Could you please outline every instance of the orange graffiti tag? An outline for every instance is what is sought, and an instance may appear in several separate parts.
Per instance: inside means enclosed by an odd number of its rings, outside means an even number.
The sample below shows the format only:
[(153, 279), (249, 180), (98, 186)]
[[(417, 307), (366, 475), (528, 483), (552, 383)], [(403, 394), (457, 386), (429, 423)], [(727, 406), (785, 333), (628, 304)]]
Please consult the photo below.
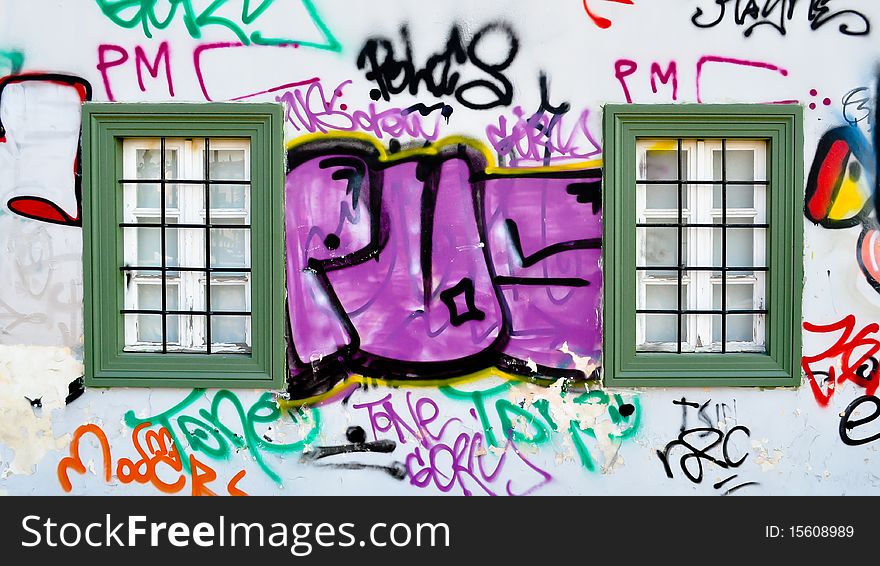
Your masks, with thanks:
[(81, 459), (79, 452), (79, 444), (80, 440), (85, 434), (90, 433), (97, 438), (102, 450), (105, 472), (105, 481), (110, 482), (112, 471), (112, 465), (110, 448), (109, 443), (105, 434), (101, 428), (94, 424), (85, 424), (77, 428), (70, 445), (70, 456), (63, 458), (59, 463), (57, 471), (58, 478), (61, 485), (65, 492), (69, 492), (73, 489), (68, 475), (71, 468), (81, 475), (85, 474), (86, 468)]
[[(180, 454), (168, 430), (162, 426), (157, 430), (146, 430), (152, 423), (144, 422), (132, 431), (131, 441), (140, 458), (136, 461), (123, 457), (117, 461), (116, 474), (122, 484), (139, 483), (152, 485), (162, 492), (170, 494), (180, 492), (185, 488), (187, 480)], [(106, 434), (97, 424), (85, 424), (75, 430), (70, 446), (70, 455), (60, 461), (57, 470), (58, 478), (63, 490), (69, 493), (72, 489), (69, 473), (71, 469), (81, 475), (86, 473), (86, 468), (79, 453), (79, 443), (84, 435), (90, 433), (96, 437), (102, 450), (104, 462), (105, 481), (109, 483), (112, 477), (113, 463), (110, 446)], [(191, 475), (191, 491), (193, 496), (209, 496), (218, 495), (207, 486), (217, 480), (217, 473), (213, 468), (197, 459), (194, 455), (189, 455)], [(238, 482), (245, 477), (246, 471), (241, 469), (227, 484), (228, 494), (235, 496), (244, 496), (249, 495), (237, 486)], [(173, 482), (166, 481), (160, 476), (177, 477)]]
[(232, 478), (227, 486), (227, 490), (230, 496), (247, 496), (248, 494), (242, 490), (237, 487), (238, 482), (246, 475), (246, 470), (241, 470)]
[(177, 493), (185, 487), (186, 479), (182, 474), (174, 483), (166, 483), (158, 476), (157, 467), (165, 465), (178, 474), (182, 473), (183, 468), (178, 451), (172, 440), (169, 432), (163, 426), (157, 431), (150, 430), (145, 433), (144, 437), (147, 447), (146, 451), (142, 445), (138, 436), (143, 429), (151, 425), (148, 421), (137, 426), (132, 433), (132, 443), (141, 459), (134, 463), (128, 458), (120, 458), (117, 465), (117, 475), (122, 483), (129, 483), (133, 481), (139, 483), (150, 483), (164, 493)]

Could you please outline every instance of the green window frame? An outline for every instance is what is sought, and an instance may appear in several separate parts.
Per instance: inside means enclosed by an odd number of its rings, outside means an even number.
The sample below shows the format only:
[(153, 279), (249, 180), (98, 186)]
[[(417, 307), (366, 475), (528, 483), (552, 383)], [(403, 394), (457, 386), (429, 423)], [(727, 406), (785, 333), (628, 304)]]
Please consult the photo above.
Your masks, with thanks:
[[(201, 104), (85, 103), (82, 110), (84, 333), (85, 385), (90, 386), (268, 388), (281, 389), (286, 381), (284, 255), (284, 217), (283, 206), (284, 176), (283, 107), (273, 103), (205, 103)], [(122, 141), (127, 138), (238, 138), (250, 141), (250, 353), (173, 353), (124, 351), (124, 324), (122, 312), (124, 303), (123, 240)]]
[[(788, 104), (683, 105), (609, 105), (604, 106), (603, 255), (604, 274), (603, 319), (603, 379), (606, 386), (800, 386), (801, 302), (803, 282), (803, 111), (801, 106)], [(765, 353), (732, 352), (714, 353), (636, 352), (636, 223), (637, 213), (636, 180), (637, 139), (684, 139), (763, 139), (767, 144), (767, 257)]]

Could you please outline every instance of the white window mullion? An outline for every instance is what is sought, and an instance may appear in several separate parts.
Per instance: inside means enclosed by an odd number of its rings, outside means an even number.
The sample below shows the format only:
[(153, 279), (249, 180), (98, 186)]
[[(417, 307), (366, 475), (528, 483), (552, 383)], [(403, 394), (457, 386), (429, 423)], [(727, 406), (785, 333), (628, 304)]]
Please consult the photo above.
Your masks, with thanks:
[[(200, 284), (204, 279), (204, 274), (195, 270), (181, 273), (183, 284), (181, 290), (184, 296), (185, 310), (204, 310), (204, 292)], [(189, 224), (201, 224), (204, 220), (202, 213), (204, 185), (188, 184), (182, 187), (186, 202), (181, 222)], [(189, 180), (198, 180), (203, 178), (204, 141), (199, 138), (186, 140), (187, 158), (185, 162), (185, 178)], [(183, 241), (187, 259), (186, 265), (190, 267), (201, 267), (204, 263), (204, 251), (203, 230), (195, 229), (185, 229)], [(204, 317), (196, 315), (183, 317), (182, 321), (185, 325), (186, 342), (187, 348), (197, 350), (203, 349), (205, 330)]]
[[(691, 228), (689, 232), (688, 247), (688, 266), (704, 266), (711, 265), (711, 228)], [(688, 310), (704, 310), (712, 307), (706, 305), (706, 290), (709, 285), (710, 273), (705, 271), (689, 271), (688, 276), (689, 281), (688, 296)], [(705, 186), (691, 183), (687, 185), (689, 207), (688, 224), (703, 224), (712, 221), (707, 219), (707, 191)], [(707, 346), (707, 337), (711, 337), (711, 315), (688, 315), (690, 329), (688, 344), (690, 350), (694, 351)], [(692, 180), (706, 180), (705, 148), (703, 141), (688, 142), (691, 157), (688, 178)]]
[[(646, 186), (642, 184), (636, 184), (636, 223), (646, 223)], [(646, 266), (646, 261), (647, 240), (644, 229), (636, 228), (636, 266)], [(642, 308), (646, 305), (647, 293), (647, 272), (642, 270), (636, 270), (637, 295), (636, 300), (637, 308)], [(646, 149), (645, 145), (638, 145), (636, 179), (646, 178)], [(642, 344), (646, 343), (646, 323), (642, 322), (647, 318), (643, 315), (636, 315), (637, 322), (636, 329), (636, 344)]]
[[(758, 266), (766, 266), (768, 260), (766, 250), (768, 229), (754, 229), (753, 234), (753, 248), (754, 252), (753, 265)], [(767, 309), (766, 291), (767, 273), (763, 271), (755, 271), (756, 282), (753, 294), (753, 309)], [(767, 223), (767, 187), (763, 185), (754, 185), (756, 213), (753, 222), (757, 224)], [(755, 322), (753, 332), (756, 345), (762, 348), (765, 346), (766, 316), (755, 316)], [(767, 179), (764, 152), (756, 151), (756, 175), (756, 179)]]

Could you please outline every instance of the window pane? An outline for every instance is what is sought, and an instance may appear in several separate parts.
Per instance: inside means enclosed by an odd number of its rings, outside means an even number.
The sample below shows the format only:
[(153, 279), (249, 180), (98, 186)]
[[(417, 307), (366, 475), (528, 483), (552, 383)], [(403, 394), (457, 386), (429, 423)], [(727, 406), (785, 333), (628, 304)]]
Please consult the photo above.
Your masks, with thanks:
[[(205, 338), (205, 324), (207, 317), (203, 315), (167, 315), (167, 326), (169, 333), (169, 337), (172, 331), (179, 332), (180, 339), (174, 342), (173, 347), (169, 347), (170, 351), (198, 353), (207, 353)], [(172, 346), (171, 341), (168, 346)]]
[[(678, 302), (676, 296), (677, 282), (668, 284), (646, 284), (645, 297), (645, 309), (678, 310)], [(682, 303), (683, 309), (687, 304), (687, 286), (682, 284)]]
[[(727, 229), (727, 263), (728, 267), (749, 267), (756, 266), (755, 249), (754, 243), (756, 230), (763, 232), (764, 229), (744, 228)], [(750, 222), (752, 219), (728, 219), (728, 222), (736, 224), (744, 224)], [(748, 273), (752, 270), (747, 269), (740, 272), (733, 273)], [(763, 265), (758, 265), (758, 267), (763, 267)]]
[(250, 352), (250, 339), (249, 332), (250, 316), (231, 316), (213, 315), (211, 318), (211, 327), (212, 349), (217, 351), (246, 352)]
[[(676, 328), (676, 322), (678, 318), (676, 314), (653, 314), (647, 313), (637, 315), (637, 335), (644, 335), (644, 341), (639, 344), (637, 350), (642, 351), (670, 350), (669, 343), (672, 351), (676, 350), (678, 335)], [(652, 282), (643, 284), (640, 299), (637, 304), (637, 309), (664, 310), (678, 310), (677, 291), (678, 287), (677, 278), (671, 278), (668, 283), (662, 283)], [(683, 283), (681, 305), (686, 309), (688, 296), (688, 286)], [(687, 328), (682, 324), (682, 340), (686, 341), (688, 336)], [(661, 344), (668, 344), (664, 347), (660, 347)]]
[[(741, 282), (727, 283), (726, 310), (750, 310), (764, 307), (756, 306), (757, 302), (754, 296), (756, 288), (756, 284), (750, 276), (749, 282)], [(722, 302), (721, 283), (716, 280), (713, 285), (713, 309), (722, 309)]]
[[(211, 228), (210, 232), (211, 244), (211, 267), (250, 267), (248, 248), (249, 242), (249, 230), (240, 228), (234, 229)], [(237, 224), (242, 222), (223, 219), (219, 219), (213, 224)]]
[(729, 342), (754, 342), (754, 323), (755, 315), (746, 314), (744, 315), (729, 315), (727, 323), (727, 338)]
[(682, 351), (700, 353), (721, 352), (721, 347), (720, 338), (716, 341), (714, 335), (717, 328), (720, 331), (722, 315), (699, 313), (701, 314), (689, 314), (684, 316), (688, 328), (692, 330), (692, 339), (682, 346)]
[(248, 180), (246, 157), (247, 150), (243, 148), (241, 149), (215, 149), (218, 142), (212, 139), (209, 142), (211, 146), (209, 153), (209, 178), (215, 180)]
[(125, 327), (125, 351), (156, 352), (162, 352), (162, 318), (161, 314), (125, 314), (123, 316)]
[[(759, 245), (765, 240), (766, 228), (743, 228), (727, 227), (726, 232), (727, 253), (726, 262), (726, 267), (765, 267), (764, 254), (756, 246), (756, 241)], [(724, 241), (722, 237), (722, 228), (712, 229), (713, 259), (713, 266), (722, 267), (722, 246)], [(728, 217), (727, 222), (733, 225), (747, 225), (755, 222), (753, 217)], [(751, 268), (728, 273), (739, 274), (752, 274)], [(721, 217), (716, 217), (712, 220), (717, 224), (721, 223)]]
[[(728, 147), (727, 151), (726, 172), (726, 181), (752, 181), (756, 180), (755, 169), (755, 149), (732, 149)], [(712, 160), (713, 180), (722, 180), (722, 150), (712, 150)]]
[[(211, 311), (236, 311), (240, 312), (249, 310), (247, 291), (245, 283), (237, 284), (221, 283), (220, 278), (212, 278), (211, 283)], [(204, 294), (204, 287), (202, 291)]]
[[(161, 315), (151, 315), (139, 314), (137, 317), (137, 342), (142, 343), (146, 342), (153, 343), (158, 343), (160, 351), (162, 340), (162, 319)], [(168, 340), (171, 340), (170, 335)]]
[[(677, 252), (679, 232), (678, 227), (660, 227), (654, 228), (642, 227), (637, 229), (638, 236), (637, 241), (643, 246), (643, 250), (637, 250), (637, 257), (644, 262), (641, 266), (659, 266), (676, 268), (679, 264), (679, 256)], [(682, 239), (681, 256), (682, 261), (687, 257), (687, 230), (683, 228), (681, 235)], [(654, 224), (676, 223), (677, 219), (650, 218), (646, 223)]]
[(157, 227), (147, 228), (132, 228), (128, 227), (123, 229), (124, 255), (124, 265), (129, 266), (158, 267), (162, 266), (161, 245), (161, 228)]
[(739, 351), (760, 352), (766, 351), (764, 343), (764, 331), (766, 315), (760, 314), (729, 314), (727, 317), (727, 350), (733, 352)]
[[(727, 209), (745, 208), (750, 209), (756, 208), (758, 201), (758, 194), (763, 192), (763, 188), (759, 185), (739, 185), (735, 184), (727, 186)], [(714, 185), (713, 190), (713, 208), (721, 209), (724, 201), (721, 189), (721, 185)]]
[(147, 266), (161, 265), (162, 261), (161, 248), (161, 228), (140, 228), (135, 229), (137, 241), (137, 264)]
[[(676, 322), (678, 318), (676, 314), (639, 314), (637, 317), (639, 324), (644, 326), (645, 332), (645, 341), (637, 345), (637, 351), (677, 351), (677, 343)], [(687, 329), (683, 316), (682, 327), (682, 341), (687, 340)]]
[(175, 228), (169, 227), (165, 229), (167, 259), (166, 266), (173, 267), (205, 268), (205, 228)]
[[(162, 306), (161, 297), (161, 284), (151, 283), (137, 283), (138, 297), (137, 306), (133, 307), (138, 309), (161, 310)], [(179, 309), (177, 288), (176, 285), (166, 285), (166, 308), (169, 310), (175, 310)]]
[(210, 187), (210, 204), (213, 218), (215, 209), (231, 209), (245, 211), (247, 210), (246, 196), (248, 195), (249, 185), (243, 185), (221, 184), (223, 185), (212, 184)]
[[(135, 196), (133, 206), (138, 209), (153, 209), (158, 213), (161, 207), (161, 202), (160, 183), (136, 183), (130, 190), (126, 191), (125, 206), (128, 210), (131, 206), (129, 193), (133, 192)], [(166, 209), (170, 208), (175, 209), (178, 207), (178, 194), (177, 185), (171, 184), (167, 184), (165, 191), (165, 200)]]
[[(159, 146), (159, 141), (157, 138), (155, 149), (135, 149), (135, 173), (134, 178), (139, 179), (161, 179), (161, 150)], [(169, 148), (166, 144), (165, 155), (165, 179), (176, 179), (179, 166), (179, 161), (178, 150), (175, 148)]]
[[(678, 151), (674, 149), (676, 141), (669, 142), (658, 142), (664, 145), (672, 144), (673, 149), (646, 149), (644, 167), (640, 175), (641, 179), (652, 181), (673, 181), (669, 183), (645, 184), (646, 196), (646, 207), (650, 209), (678, 209), (678, 185), (675, 181), (679, 179), (679, 170), (676, 158)], [(682, 150), (682, 178), (686, 178), (688, 154), (687, 150)], [(683, 208), (687, 208), (687, 191), (683, 190), (681, 195)]]
[(676, 140), (667, 141), (657, 142), (657, 145), (667, 145), (670, 147), (661, 149), (647, 149), (645, 155), (645, 161), (644, 180), (679, 180), (679, 171), (676, 156), (677, 158)]

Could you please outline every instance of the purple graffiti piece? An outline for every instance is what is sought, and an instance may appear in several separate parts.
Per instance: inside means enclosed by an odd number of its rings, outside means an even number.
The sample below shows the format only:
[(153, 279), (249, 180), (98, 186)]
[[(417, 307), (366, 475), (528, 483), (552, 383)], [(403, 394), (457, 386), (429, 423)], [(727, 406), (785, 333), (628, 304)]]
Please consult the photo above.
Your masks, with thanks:
[(288, 153), (287, 202), (288, 289), (291, 326), (291, 392), (297, 396), (319, 394), (353, 371), (376, 377), (418, 379), (454, 377), (493, 366), (524, 375), (585, 377), (579, 357), (600, 358), (601, 327), (599, 312), (601, 288), (601, 174), (600, 170), (487, 172), (484, 156), (463, 142), (388, 157), (367, 141), (328, 138), (301, 145)]
[(288, 299), (293, 347), (299, 359), (307, 363), (332, 354), (350, 344), (353, 338), (332, 295), (332, 290), (327, 288), (317, 271), (309, 266), (309, 260), (328, 260), (353, 254), (367, 247), (371, 240), (371, 220), (368, 206), (371, 188), (365, 176), (366, 164), (356, 157), (342, 156), (311, 159), (287, 174), (286, 188), (287, 198), (286, 218), (288, 261)]
[[(401, 361), (420, 362), (448, 361), (474, 355), (488, 348), (500, 333), (502, 313), (480, 245), (467, 162), (449, 158), (432, 171), (424, 181), (417, 177), (418, 163), (408, 161), (384, 169), (381, 203), (383, 223), (387, 223), (387, 240), (374, 259), (327, 272), (334, 293), (359, 336), (360, 350), (369, 355)], [(289, 231), (297, 235), (288, 241), (289, 255), (298, 254), (295, 269), (300, 269), (311, 258), (321, 260), (354, 252), (366, 245), (370, 227), (365, 222), (366, 208), (355, 223), (344, 216), (356, 207), (345, 208), (355, 191), (344, 192), (345, 183), (328, 179), (327, 170), (318, 169), (315, 163), (344, 160), (344, 156), (331, 156), (303, 164), (288, 176), (288, 193), (288, 203), (298, 203), (289, 207)], [(307, 336), (312, 316), (296, 318), (293, 312), (294, 342), (301, 360), (330, 352), (304, 346), (316, 338)], [(319, 242), (340, 225), (343, 229), (337, 250), (329, 250)], [(356, 226), (358, 238), (345, 237), (348, 226)], [(458, 285), (464, 282), (468, 292), (457, 293)], [(365, 206), (366, 195), (361, 194), (357, 207)], [(291, 287), (291, 296), (302, 288)], [(341, 207), (340, 196), (345, 196)]]
[(600, 306), (602, 283), (600, 264), (601, 254), (601, 182), (599, 178), (566, 178), (560, 174), (558, 178), (538, 177), (500, 178), (487, 181), (485, 211), (489, 248), (496, 275), (509, 311), (510, 337), (502, 353), (520, 360), (530, 360), (540, 365), (556, 368), (570, 368), (574, 365), (570, 355), (558, 351), (566, 341), (571, 352), (598, 360), (601, 349), (601, 333)]
[[(329, 274), (330, 280), (359, 334), (363, 351), (381, 357), (405, 361), (428, 362), (455, 359), (478, 353), (488, 347), (498, 334), (501, 312), (479, 244), (467, 167), (462, 160), (449, 160), (442, 164), (435, 179), (436, 188), (417, 180), (417, 163), (402, 163), (385, 170), (382, 208), (389, 220), (389, 241), (375, 262), (369, 262)], [(441, 300), (440, 294), (466, 278), (474, 284), (474, 307), (484, 314), (484, 319), (456, 326), (452, 324), (449, 308)], [(426, 200), (436, 203), (432, 210), (423, 210)], [(431, 253), (427, 258), (423, 257), (424, 249)]]

